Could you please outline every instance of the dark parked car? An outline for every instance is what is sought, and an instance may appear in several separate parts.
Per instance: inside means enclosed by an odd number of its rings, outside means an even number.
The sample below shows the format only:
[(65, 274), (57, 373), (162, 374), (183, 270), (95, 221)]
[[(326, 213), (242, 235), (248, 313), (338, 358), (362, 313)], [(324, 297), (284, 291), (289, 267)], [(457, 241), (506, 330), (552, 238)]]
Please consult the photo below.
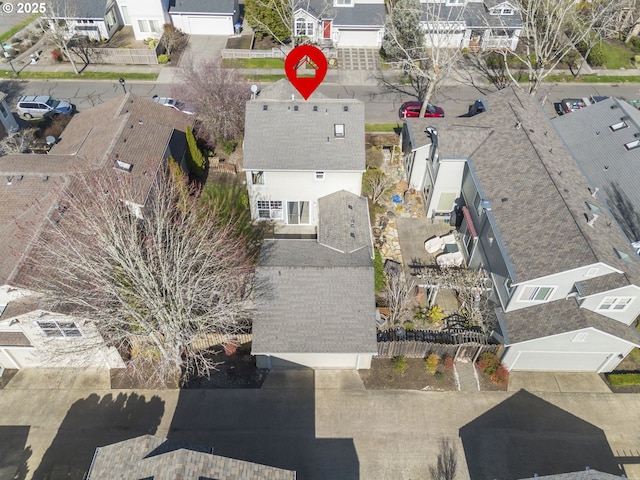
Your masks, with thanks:
[[(399, 110), (399, 118), (410, 118), (419, 117), (420, 111), (422, 106), (422, 102), (418, 101), (413, 101), (409, 102), (406, 102), (402, 104)], [(440, 107), (429, 104), (428, 103), (426, 109), (424, 117), (444, 117), (445, 115), (444, 110)]]

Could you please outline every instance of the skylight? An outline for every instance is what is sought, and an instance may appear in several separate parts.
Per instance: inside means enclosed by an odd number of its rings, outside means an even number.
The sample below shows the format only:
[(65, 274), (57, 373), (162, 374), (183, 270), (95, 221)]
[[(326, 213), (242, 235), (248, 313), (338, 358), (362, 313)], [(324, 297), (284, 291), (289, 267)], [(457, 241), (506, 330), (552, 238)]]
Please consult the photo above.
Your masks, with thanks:
[(626, 143), (624, 145), (627, 150), (632, 150), (640, 147), (640, 140), (634, 140), (634, 141)]
[(614, 132), (628, 127), (628, 125), (623, 121), (620, 122), (612, 125), (611, 124), (609, 128)]
[(619, 258), (623, 261), (630, 264), (633, 264), (633, 260), (631, 256), (628, 254), (624, 252), (617, 249), (614, 249)]

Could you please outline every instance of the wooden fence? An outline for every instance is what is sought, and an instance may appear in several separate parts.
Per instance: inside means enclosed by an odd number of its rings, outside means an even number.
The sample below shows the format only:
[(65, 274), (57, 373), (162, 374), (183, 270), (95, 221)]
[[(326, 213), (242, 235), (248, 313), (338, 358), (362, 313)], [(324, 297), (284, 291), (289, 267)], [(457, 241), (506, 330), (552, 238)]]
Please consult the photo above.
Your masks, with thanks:
[[(238, 49), (221, 49), (221, 58), (279, 58), (284, 59), (291, 49), (272, 48), (268, 50)], [(337, 58), (337, 50), (333, 49), (323, 49), (322, 51), (327, 58)]]
[[(115, 48), (92, 48), (89, 54), (90, 61), (94, 64), (123, 64), (146, 65), (158, 65), (156, 50), (152, 49), (137, 49)], [(83, 60), (78, 56), (72, 53), (74, 60), (83, 64)]]
[(223, 335), (221, 334), (206, 334), (204, 335), (200, 335), (191, 345), (194, 350), (200, 350), (209, 348), (214, 346), (232, 343), (233, 344), (240, 345), (248, 343), (252, 341), (252, 334)]

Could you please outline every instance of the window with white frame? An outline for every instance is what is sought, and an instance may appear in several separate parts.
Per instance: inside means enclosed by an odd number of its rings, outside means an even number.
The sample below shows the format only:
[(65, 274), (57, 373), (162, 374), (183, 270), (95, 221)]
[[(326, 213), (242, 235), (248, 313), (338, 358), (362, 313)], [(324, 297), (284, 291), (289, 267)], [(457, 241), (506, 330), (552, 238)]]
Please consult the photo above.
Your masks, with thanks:
[(283, 216), (283, 201), (278, 201), (258, 200), (257, 202), (258, 218), (263, 219), (281, 220)]
[(527, 286), (523, 288), (523, 291), (519, 298), (520, 301), (533, 302), (542, 302), (548, 300), (551, 296), (556, 287), (540, 286)]
[(161, 33), (160, 25), (157, 20), (138, 20), (138, 26), (140, 31), (142, 32)]
[(264, 172), (262, 171), (252, 171), (251, 174), (251, 181), (252, 185), (264, 185)]
[(633, 301), (633, 297), (605, 297), (600, 304), (597, 309), (603, 311), (625, 311)]
[(334, 136), (340, 138), (341, 138), (345, 136), (345, 125), (343, 124), (334, 124)]
[(291, 225), (306, 224), (310, 224), (309, 205), (309, 201), (288, 201), (287, 204), (287, 223)]
[(317, 171), (316, 173), (315, 171), (315, 176), (316, 180), (324, 180), (325, 172), (323, 171)]
[(295, 36), (301, 36), (312, 37), (314, 34), (314, 24), (303, 17), (298, 17), (295, 22)]
[(78, 337), (83, 336), (78, 326), (73, 321), (53, 320), (36, 321), (38, 326), (47, 337), (57, 337), (61, 338)]
[(351, 6), (352, 4), (352, 0), (336, 0), (335, 3), (336, 6)]
[(513, 15), (514, 13), (514, 9), (508, 5), (504, 5), (504, 6), (494, 8), (490, 10), (490, 14), (493, 15)]

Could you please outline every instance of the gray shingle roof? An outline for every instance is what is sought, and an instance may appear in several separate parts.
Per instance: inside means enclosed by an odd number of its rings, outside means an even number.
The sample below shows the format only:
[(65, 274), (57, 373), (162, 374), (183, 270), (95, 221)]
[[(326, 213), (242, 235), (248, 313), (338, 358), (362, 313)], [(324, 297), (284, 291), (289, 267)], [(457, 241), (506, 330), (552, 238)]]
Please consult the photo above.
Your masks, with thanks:
[(264, 243), (255, 277), (255, 306), (256, 314), (253, 324), (252, 353), (257, 354), (300, 353), (377, 353), (375, 318), (375, 305), (372, 261), (367, 249), (361, 249), (351, 254), (344, 254), (323, 246), (312, 240), (271, 240)]
[[(614, 97), (569, 114), (561, 116), (552, 121), (593, 185), (599, 188), (599, 194), (605, 201), (631, 241), (640, 240), (640, 180), (638, 176), (630, 173), (637, 171), (640, 161), (640, 148), (627, 150), (624, 145), (628, 143), (640, 140), (636, 135), (640, 135), (640, 111), (625, 102)], [(628, 127), (613, 131), (610, 126), (624, 122)]]
[(211, 454), (205, 449), (151, 435), (146, 435), (97, 448), (87, 480), (103, 480), (119, 478), (130, 479), (152, 478), (156, 480), (163, 480), (209, 478), (220, 480), (295, 480), (297, 472)]
[(582, 289), (583, 294), (587, 296), (608, 291), (629, 285), (630, 283), (625, 275), (617, 273), (609, 273), (611, 274), (603, 275), (580, 281), (580, 285)]
[(341, 27), (351, 26), (356, 27), (372, 26), (379, 27), (383, 27), (385, 23), (386, 13), (386, 8), (384, 3), (374, 4), (358, 3), (348, 8), (334, 8), (335, 14), (333, 18), (333, 25)]
[(169, 6), (169, 13), (227, 13), (232, 14), (235, 10), (235, 0), (175, 0), (175, 4)]
[(103, 19), (106, 12), (107, 0), (68, 0), (68, 4), (66, 5), (65, 9), (61, 9), (60, 14), (64, 11), (72, 12), (74, 13), (73, 18), (96, 19)]
[[(497, 231), (515, 275), (514, 282), (525, 281), (601, 261), (626, 273), (632, 283), (640, 286), (640, 262), (635, 259), (631, 265), (620, 259), (615, 248), (636, 259), (634, 251), (612, 218), (600, 218), (593, 227), (587, 226), (587, 218), (591, 218), (586, 202), (593, 203), (606, 210), (601, 202), (591, 196), (590, 185), (535, 99), (515, 87), (510, 87), (487, 96), (488, 112), (468, 118), (443, 119), (438, 129), (439, 143), (444, 158), (463, 158), (470, 155), (470, 165), (476, 176), (486, 199), (491, 201), (492, 209), (489, 213), (497, 226)], [(430, 125), (433, 119), (424, 119), (425, 125)]]
[[(306, 102), (296, 93), (294, 102), (290, 100), (291, 96), (280, 99), (285, 91), (293, 92), (293, 88), (287, 85), (289, 80), (281, 80), (282, 83), (273, 88), (279, 93), (273, 94), (266, 89), (261, 92), (257, 98), (247, 102), (245, 130), (243, 167), (247, 170), (280, 170), (365, 171), (364, 120), (364, 104), (358, 100), (348, 99), (325, 99), (312, 95)], [(334, 126), (338, 124), (344, 125), (344, 137), (339, 138), (334, 135)], [(272, 101), (271, 96), (278, 98)]]
[(363, 248), (368, 248), (371, 257), (373, 253), (370, 224), (367, 199), (346, 191), (342, 190), (318, 199), (319, 216), (318, 233), (318, 243), (342, 253), (350, 253)]
[[(503, 312), (502, 315), (508, 337), (507, 343), (512, 344), (553, 335), (570, 332), (591, 327), (627, 341), (640, 347), (640, 336), (633, 326), (629, 326), (622, 323), (586, 309), (579, 308), (573, 299), (567, 300), (560, 300), (509, 312)], [(541, 321), (531, 321), (535, 319), (544, 319)]]
[(482, 3), (470, 2), (465, 6), (449, 6), (442, 3), (422, 3), (422, 9), (421, 22), (429, 22), (436, 18), (440, 21), (463, 21), (468, 28), (502, 27), (511, 29), (516, 28), (521, 28), (523, 24), (521, 16), (518, 11), (512, 15), (490, 15), (488, 8)]

